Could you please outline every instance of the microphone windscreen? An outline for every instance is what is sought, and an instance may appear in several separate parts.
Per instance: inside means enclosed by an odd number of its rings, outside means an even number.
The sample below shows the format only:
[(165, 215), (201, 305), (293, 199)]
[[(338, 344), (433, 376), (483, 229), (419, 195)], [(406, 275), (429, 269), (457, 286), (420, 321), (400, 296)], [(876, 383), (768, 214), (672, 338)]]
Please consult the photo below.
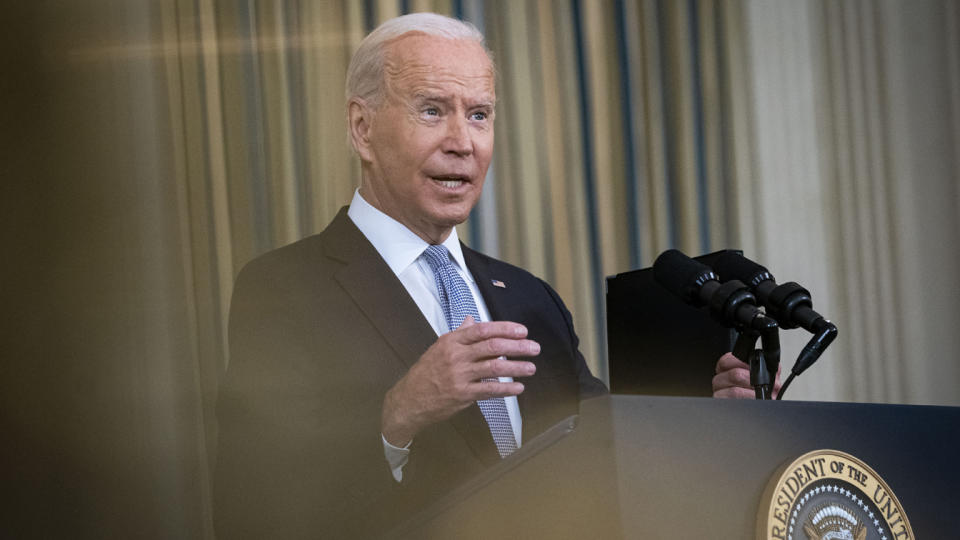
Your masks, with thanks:
[(671, 249), (660, 254), (653, 265), (654, 277), (659, 284), (669, 291), (682, 298), (685, 302), (696, 305), (701, 304), (698, 293), (703, 284), (706, 280), (715, 279), (713, 272), (710, 268), (694, 260), (677, 250)]
[(713, 268), (720, 277), (722, 281), (736, 280), (741, 281), (750, 286), (755, 287), (760, 283), (766, 280), (773, 280), (774, 278), (765, 267), (755, 262), (732, 250), (728, 250), (717, 257), (712, 264)]

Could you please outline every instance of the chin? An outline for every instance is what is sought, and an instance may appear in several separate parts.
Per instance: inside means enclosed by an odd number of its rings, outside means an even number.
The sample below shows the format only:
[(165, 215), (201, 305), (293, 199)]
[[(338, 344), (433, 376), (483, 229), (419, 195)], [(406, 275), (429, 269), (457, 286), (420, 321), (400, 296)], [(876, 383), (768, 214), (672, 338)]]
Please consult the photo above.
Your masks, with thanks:
[(455, 225), (462, 223), (468, 218), (479, 197), (470, 197), (467, 199), (462, 199), (438, 204), (430, 211), (426, 214), (434, 216), (435, 221)]
[(440, 218), (434, 222), (437, 223), (446, 228), (452, 228), (459, 225), (463, 223), (467, 220), (469, 216), (469, 212), (463, 214), (458, 214), (454, 216), (447, 215)]
[(447, 209), (446, 211), (434, 212), (431, 213), (431, 220), (434, 225), (443, 228), (451, 228), (461, 224), (468, 219), (472, 205), (470, 205), (466, 210), (460, 209)]

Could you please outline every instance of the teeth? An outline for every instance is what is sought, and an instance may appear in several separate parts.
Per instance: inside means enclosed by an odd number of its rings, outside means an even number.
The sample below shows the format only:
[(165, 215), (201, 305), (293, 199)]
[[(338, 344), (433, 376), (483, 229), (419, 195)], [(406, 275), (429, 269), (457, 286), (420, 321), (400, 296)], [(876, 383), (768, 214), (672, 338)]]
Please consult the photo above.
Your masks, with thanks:
[(465, 182), (462, 180), (450, 180), (436, 179), (439, 183), (445, 187), (450, 188), (456, 188), (462, 185)]

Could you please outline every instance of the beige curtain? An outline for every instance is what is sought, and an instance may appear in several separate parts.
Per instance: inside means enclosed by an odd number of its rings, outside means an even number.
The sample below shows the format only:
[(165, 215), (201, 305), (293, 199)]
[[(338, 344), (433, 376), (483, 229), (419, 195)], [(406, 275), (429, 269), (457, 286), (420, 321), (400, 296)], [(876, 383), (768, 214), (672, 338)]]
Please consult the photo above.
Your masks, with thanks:
[[(960, 64), (957, 60), (960, 12), (953, 1), (821, 1), (797, 2), (746, 1), (755, 138), (753, 185), (737, 194), (750, 211), (741, 214), (741, 231), (758, 231), (741, 245), (756, 255), (779, 277), (801, 282), (813, 291), (815, 308), (837, 322), (841, 333), (835, 345), (792, 389), (794, 399), (812, 399), (950, 404), (960, 404), (960, 363), (957, 359), (960, 290), (952, 280), (960, 265), (958, 250), (960, 179), (957, 147), (960, 137)], [(805, 336), (791, 332), (784, 340), (784, 350), (800, 350)]]

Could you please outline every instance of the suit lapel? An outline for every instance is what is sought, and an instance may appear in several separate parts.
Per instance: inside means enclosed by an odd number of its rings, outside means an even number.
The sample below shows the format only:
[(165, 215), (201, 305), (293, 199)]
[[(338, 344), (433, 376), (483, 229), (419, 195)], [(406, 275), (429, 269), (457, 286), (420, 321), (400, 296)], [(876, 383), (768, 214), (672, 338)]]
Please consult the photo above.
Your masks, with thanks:
[[(512, 302), (511, 291), (501, 279), (503, 276), (492, 275), (494, 272), (483, 258), (476, 252), (461, 243), (465, 262), (474, 278), (478, 288), (493, 321), (504, 320), (510, 321), (515, 320), (508, 316)], [(502, 287), (493, 285), (494, 280), (506, 286)]]
[(335, 275), (336, 279), (409, 369), (436, 339), (436, 335), (402, 284), (386, 263), (348, 217), (344, 207), (338, 214), (326, 231), (324, 247), (326, 255), (346, 263)]

